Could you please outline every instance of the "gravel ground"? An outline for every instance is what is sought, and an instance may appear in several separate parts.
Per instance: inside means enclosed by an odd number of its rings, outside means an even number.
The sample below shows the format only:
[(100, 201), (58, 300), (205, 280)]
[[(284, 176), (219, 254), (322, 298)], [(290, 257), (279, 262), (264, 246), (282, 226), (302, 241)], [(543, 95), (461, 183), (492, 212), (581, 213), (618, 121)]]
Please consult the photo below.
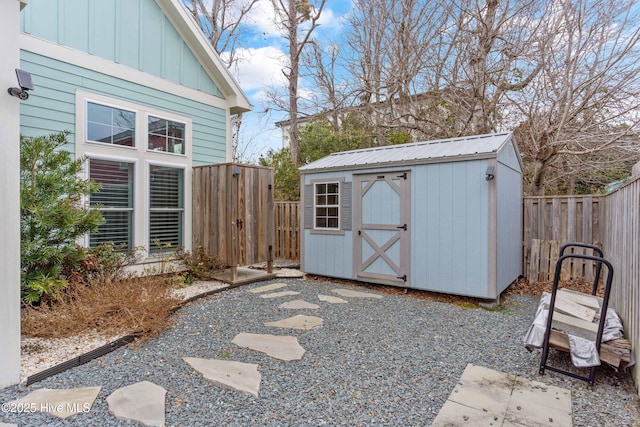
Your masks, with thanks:
[[(0, 412), (0, 422), (29, 426), (136, 425), (116, 419), (109, 414), (106, 397), (118, 388), (143, 380), (151, 381), (167, 389), (166, 424), (170, 426), (241, 425), (361, 425), (428, 426), (436, 416), (468, 362), (572, 390), (574, 422), (576, 426), (640, 426), (638, 398), (629, 374), (617, 374), (608, 368), (599, 368), (593, 392), (583, 382), (550, 372), (540, 377), (537, 372), (541, 351), (527, 352), (522, 345), (522, 338), (533, 318), (538, 298), (524, 295), (511, 295), (501, 309), (493, 311), (477, 308), (466, 308), (400, 294), (378, 291), (384, 299), (348, 299), (349, 304), (330, 304), (318, 301), (317, 294), (335, 295), (330, 290), (351, 285), (279, 279), (233, 289), (195, 301), (178, 312), (173, 326), (158, 337), (135, 348), (125, 347), (98, 359), (30, 386), (19, 385), (0, 390), (0, 403), (6, 403), (39, 388), (103, 386), (91, 411), (63, 420), (41, 413), (10, 414)], [(187, 357), (221, 358), (259, 364), (263, 381), (258, 398), (220, 387), (206, 380), (181, 360)], [(254, 351), (237, 347), (230, 341), (240, 332), (295, 335), (307, 352), (301, 361), (283, 362)], [(307, 314), (322, 317), (325, 324), (311, 331), (286, 330), (263, 326), (265, 322), (279, 320), (296, 314)], [(274, 282), (287, 282), (287, 289), (302, 292), (294, 297), (264, 299), (246, 290)], [(282, 302), (300, 298), (321, 305), (320, 310), (285, 310), (277, 308)], [(568, 368), (568, 354), (552, 352), (550, 363)], [(375, 293), (377, 288), (353, 287)]]

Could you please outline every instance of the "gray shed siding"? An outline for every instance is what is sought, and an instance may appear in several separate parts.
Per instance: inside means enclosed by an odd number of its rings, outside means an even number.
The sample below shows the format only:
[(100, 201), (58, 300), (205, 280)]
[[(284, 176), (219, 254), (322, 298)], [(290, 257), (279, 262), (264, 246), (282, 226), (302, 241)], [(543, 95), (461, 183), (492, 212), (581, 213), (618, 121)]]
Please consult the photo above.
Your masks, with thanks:
[[(448, 148), (445, 141), (432, 147), (445, 153), (440, 161), (437, 157), (413, 158), (407, 148), (401, 148), (401, 154), (379, 150), (340, 153), (320, 160), (302, 171), (302, 184), (309, 185), (315, 180), (342, 179), (346, 182), (354, 182), (354, 178), (362, 174), (381, 174), (408, 171), (410, 188), (408, 230), (410, 234), (409, 266), (406, 285), (410, 288), (490, 299), (495, 298), (521, 274), (522, 196), (520, 159), (511, 134), (500, 134), (492, 141), (493, 147), (472, 154), (463, 151), (467, 148), (458, 144)], [(358, 277), (355, 255), (359, 219), (352, 217), (354, 228), (335, 235), (319, 234), (303, 229), (301, 268), (308, 273), (348, 279), (356, 279), (378, 283), (388, 283), (388, 281)], [(375, 200), (376, 193), (372, 192), (368, 195), (373, 198), (362, 211), (363, 223), (376, 223), (378, 218), (387, 218), (385, 200)], [(495, 167), (495, 179), (486, 181), (487, 166)], [(391, 160), (384, 165), (386, 155), (407, 156), (407, 160)], [(415, 144), (416, 150), (431, 149), (425, 144)], [(348, 164), (354, 158), (371, 163)], [(478, 138), (482, 144), (492, 139), (483, 137)], [(364, 260), (373, 252), (369, 251), (363, 253)], [(357, 197), (358, 192), (354, 185), (353, 197)], [(380, 273), (391, 274), (383, 269)]]
[[(353, 265), (353, 245), (354, 239), (352, 231), (345, 230), (343, 234), (321, 234), (308, 229), (303, 229), (301, 246), (303, 250), (301, 256), (301, 265), (307, 273), (339, 278), (354, 278)], [(352, 172), (330, 172), (305, 175), (303, 185), (309, 185), (315, 180), (343, 178), (345, 182), (353, 182), (353, 176)], [(306, 221), (301, 220), (301, 225)], [(304, 213), (304, 209), (300, 210)]]
[(411, 269), (412, 288), (465, 295), (474, 294), (487, 288), (487, 220), (488, 216), (487, 193), (488, 182), (483, 178), (487, 165), (487, 160), (466, 162), (456, 162), (414, 166), (412, 170), (412, 199), (411, 228), (412, 232)]
[[(499, 162), (497, 168), (496, 180), (498, 193), (497, 206), (497, 291), (499, 295), (513, 280), (522, 274), (522, 242), (520, 236), (522, 236), (522, 193), (521, 176), (519, 169), (515, 170), (511, 167)], [(514, 235), (519, 237), (514, 239)]]

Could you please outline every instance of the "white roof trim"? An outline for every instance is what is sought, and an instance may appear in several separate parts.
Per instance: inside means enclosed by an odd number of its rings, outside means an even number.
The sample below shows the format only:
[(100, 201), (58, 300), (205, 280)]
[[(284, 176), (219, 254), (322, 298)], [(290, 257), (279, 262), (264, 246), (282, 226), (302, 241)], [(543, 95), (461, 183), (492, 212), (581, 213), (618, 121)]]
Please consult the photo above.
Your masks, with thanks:
[(213, 48), (180, 0), (155, 0), (169, 18), (192, 51), (201, 62), (205, 69), (213, 80), (218, 86), (222, 93), (229, 102), (230, 112), (234, 114), (250, 111), (253, 107), (237, 82), (226, 68)]

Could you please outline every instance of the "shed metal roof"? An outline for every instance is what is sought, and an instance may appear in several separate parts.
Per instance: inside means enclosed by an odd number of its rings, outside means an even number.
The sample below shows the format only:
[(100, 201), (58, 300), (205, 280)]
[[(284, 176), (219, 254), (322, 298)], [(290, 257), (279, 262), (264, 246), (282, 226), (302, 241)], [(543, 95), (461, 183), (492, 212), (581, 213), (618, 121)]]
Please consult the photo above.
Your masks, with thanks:
[(331, 169), (363, 168), (370, 166), (382, 166), (401, 163), (425, 163), (433, 161), (452, 161), (468, 159), (475, 157), (482, 158), (492, 157), (512, 138), (512, 133), (508, 132), (428, 141), (407, 144), (379, 147), (334, 153), (300, 168), (304, 172)]

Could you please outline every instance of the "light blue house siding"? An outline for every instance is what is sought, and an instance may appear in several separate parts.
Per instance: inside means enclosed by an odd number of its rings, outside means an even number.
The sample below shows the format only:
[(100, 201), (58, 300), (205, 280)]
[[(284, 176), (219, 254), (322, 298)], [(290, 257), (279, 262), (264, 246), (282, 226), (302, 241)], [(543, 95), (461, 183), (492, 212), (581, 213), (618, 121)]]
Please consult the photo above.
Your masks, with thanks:
[[(333, 154), (301, 168), (302, 178), (303, 221), (301, 269), (308, 273), (466, 296), (494, 299), (521, 275), (522, 215), (521, 163), (512, 135), (505, 133), (384, 147)], [(353, 227), (338, 226), (334, 231), (319, 226), (316, 216), (324, 212), (323, 203), (328, 202), (314, 184), (337, 181), (350, 193), (353, 211), (339, 207), (342, 220)]]
[[(137, 84), (26, 51), (21, 51), (21, 68), (29, 71), (32, 75), (35, 89), (28, 101), (21, 104), (21, 133), (26, 136), (34, 136), (67, 130), (72, 132), (69, 139), (71, 144), (75, 143), (75, 116), (76, 90), (83, 90), (189, 117), (193, 120), (192, 125), (192, 166), (226, 162), (226, 114), (225, 110), (184, 98), (149, 87)], [(69, 151), (75, 152), (74, 145), (69, 145)]]
[(102, 0), (98, 1), (76, 0), (30, 0), (29, 5), (21, 14), (22, 32), (103, 58), (202, 92), (223, 98), (222, 94), (186, 44), (181, 36), (154, 0)]

